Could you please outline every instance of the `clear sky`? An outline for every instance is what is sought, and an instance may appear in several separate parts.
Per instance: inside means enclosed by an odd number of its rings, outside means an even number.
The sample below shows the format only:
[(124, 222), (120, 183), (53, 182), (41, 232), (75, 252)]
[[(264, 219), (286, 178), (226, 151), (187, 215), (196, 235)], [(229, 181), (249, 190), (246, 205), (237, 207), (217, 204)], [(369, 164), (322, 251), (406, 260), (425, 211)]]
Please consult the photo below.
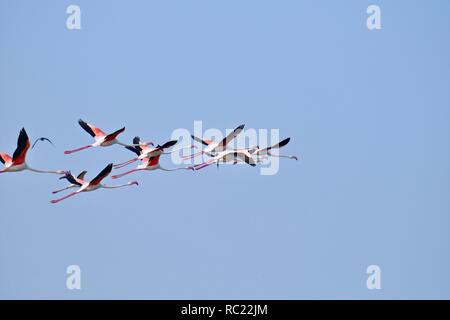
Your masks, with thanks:
[[(134, 175), (140, 187), (86, 193), (53, 206), (51, 191), (66, 185), (55, 176), (27, 172), (0, 175), (0, 298), (58, 298), (193, 299), (406, 298), (450, 298), (450, 152), (449, 148), (450, 128), (450, 3), (446, 1), (299, 1), (295, 0), (83, 1), (0, 1), (0, 151), (13, 153), (20, 128), (25, 126), (32, 140), (43, 135), (52, 139), (57, 147), (42, 143), (28, 154), (28, 163), (38, 168), (87, 170), (90, 179), (108, 163), (128, 160), (132, 154), (119, 146), (93, 149), (67, 156), (62, 151), (90, 143), (91, 137), (76, 124), (79, 117), (110, 131), (126, 126), (122, 139), (128, 142), (134, 135), (164, 143), (175, 128), (193, 129), (194, 120), (201, 120), (205, 128), (230, 129), (244, 122), (249, 128), (280, 129), (280, 136), (293, 138), (284, 153), (301, 155), (301, 161), (282, 160), (278, 175), (264, 176), (249, 166), (210, 167), (197, 172), (145, 172)], [(66, 290), (66, 267), (78, 264), (82, 271), (82, 290)], [(366, 26), (366, 9), (371, 3), (380, 5), (382, 30), (369, 31)], [(381, 291), (366, 289), (366, 268), (374, 263), (382, 269)], [(66, 7), (72, 3), (81, 7), (81, 30), (66, 29)], [(161, 161), (168, 167), (174, 166), (167, 157)]]

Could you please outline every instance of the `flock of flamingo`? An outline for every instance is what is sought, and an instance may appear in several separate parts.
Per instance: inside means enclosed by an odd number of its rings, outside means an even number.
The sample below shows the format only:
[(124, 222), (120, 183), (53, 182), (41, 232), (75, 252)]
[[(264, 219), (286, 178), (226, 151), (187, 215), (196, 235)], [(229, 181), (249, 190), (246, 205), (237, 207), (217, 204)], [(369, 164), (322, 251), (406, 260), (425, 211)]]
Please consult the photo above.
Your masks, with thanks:
[[(195, 145), (178, 147), (167, 152), (166, 150), (177, 144), (178, 140), (172, 140), (160, 145), (154, 146), (153, 142), (142, 142), (139, 137), (135, 137), (131, 144), (122, 143), (116, 138), (126, 130), (122, 128), (108, 135), (100, 129), (80, 119), (77, 123), (94, 138), (94, 143), (80, 148), (63, 152), (66, 154), (70, 154), (94, 147), (107, 147), (117, 144), (122, 146), (134, 153), (135, 157), (123, 163), (117, 164), (109, 163), (93, 180), (85, 180), (86, 171), (82, 171), (76, 178), (70, 171), (60, 170), (41, 170), (30, 167), (26, 161), (26, 156), (30, 146), (30, 140), (24, 128), (20, 131), (17, 143), (17, 147), (12, 157), (5, 153), (0, 152), (0, 160), (4, 166), (0, 173), (13, 172), (18, 172), (26, 170), (39, 173), (49, 173), (63, 175), (58, 179), (65, 179), (70, 183), (67, 187), (51, 192), (55, 194), (73, 188), (79, 188), (75, 191), (61, 198), (52, 200), (51, 203), (56, 203), (78, 194), (104, 188), (110, 189), (138, 185), (137, 180), (118, 185), (106, 185), (101, 182), (111, 173), (112, 169), (120, 169), (137, 161), (141, 163), (134, 169), (117, 175), (113, 175), (111, 179), (117, 179), (137, 171), (152, 170), (174, 171), (179, 170), (199, 170), (213, 164), (226, 163), (246, 163), (253, 166), (271, 157), (282, 157), (297, 160), (297, 156), (290, 156), (271, 153), (271, 150), (281, 148), (289, 143), (289, 137), (274, 145), (262, 148), (258, 146), (242, 149), (229, 149), (228, 144), (244, 129), (244, 125), (240, 125), (227, 136), (219, 142), (199, 138), (191, 134), (192, 139), (205, 147), (202, 151), (183, 157), (184, 161), (202, 155), (207, 155), (212, 159), (197, 165), (167, 169), (162, 167), (159, 162), (161, 154), (169, 154), (184, 149), (198, 149)], [(53, 144), (48, 138), (41, 137), (34, 142), (32, 148), (40, 141), (47, 141)]]

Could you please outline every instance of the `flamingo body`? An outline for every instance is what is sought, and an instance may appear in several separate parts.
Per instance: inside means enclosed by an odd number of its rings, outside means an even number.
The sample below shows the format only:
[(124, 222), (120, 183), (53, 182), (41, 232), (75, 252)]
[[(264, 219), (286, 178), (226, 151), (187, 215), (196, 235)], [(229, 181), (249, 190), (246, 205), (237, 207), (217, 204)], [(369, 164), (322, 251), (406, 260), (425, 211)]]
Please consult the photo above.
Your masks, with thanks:
[[(138, 146), (134, 144), (132, 145), (128, 145), (121, 142), (116, 138), (125, 131), (125, 127), (121, 128), (110, 134), (105, 134), (102, 130), (95, 126), (86, 122), (81, 119), (79, 119), (78, 123), (82, 128), (94, 138), (94, 143), (83, 147), (72, 150), (68, 150), (63, 153), (70, 154), (84, 150), (93, 147), (108, 147), (117, 144), (127, 147), (133, 147)], [(154, 144), (151, 142), (146, 142), (142, 144), (148, 145), (146, 144), (152, 145)]]

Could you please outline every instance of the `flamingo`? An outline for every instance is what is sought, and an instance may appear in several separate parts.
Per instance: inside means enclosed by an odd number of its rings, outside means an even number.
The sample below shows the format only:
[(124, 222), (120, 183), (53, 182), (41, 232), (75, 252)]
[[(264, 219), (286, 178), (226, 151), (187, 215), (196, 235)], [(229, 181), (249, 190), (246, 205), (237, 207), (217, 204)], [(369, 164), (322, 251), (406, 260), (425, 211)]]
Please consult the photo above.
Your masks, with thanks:
[(25, 128), (22, 128), (19, 135), (17, 143), (17, 147), (14, 153), (12, 159), (8, 154), (4, 153), (0, 153), (0, 161), (4, 164), (5, 168), (2, 170), (0, 170), (0, 173), (9, 172), (17, 172), (27, 170), (34, 172), (41, 173), (65, 174), (65, 171), (61, 170), (41, 170), (32, 168), (27, 165), (26, 160), (26, 156), (28, 151), (30, 147), (30, 142), (27, 134)]
[(243, 149), (241, 150), (227, 150), (220, 153), (211, 159), (203, 163), (194, 166), (194, 170), (199, 170), (204, 168), (215, 163), (219, 166), (219, 163), (227, 163), (231, 162), (236, 165), (239, 162), (244, 162), (254, 167), (256, 164), (252, 157), (251, 153), (247, 150)]
[[(85, 174), (86, 176), (87, 171), (83, 171), (75, 178), (74, 176), (74, 179), (78, 182), (80, 183), (78, 184), (76, 184), (72, 183), (68, 186), (62, 189), (57, 190), (52, 192), (54, 194), (64, 191), (68, 189), (74, 188), (79, 186), (79, 184), (82, 184), (86, 181), (84, 181)], [(70, 183), (70, 181), (67, 175), (65, 175), (59, 178), (60, 179), (67, 179)]]
[(114, 165), (115, 169), (121, 168), (139, 160), (143, 160), (147, 158), (154, 157), (163, 154), (170, 154), (183, 149), (190, 148), (198, 148), (194, 145), (188, 146), (184, 146), (174, 149), (169, 152), (164, 152), (164, 150), (173, 146), (179, 141), (177, 140), (171, 140), (161, 145), (157, 145), (155, 148), (151, 148), (146, 145), (141, 143), (139, 137), (135, 137), (133, 140), (134, 147), (132, 146), (127, 146), (126, 148), (131, 151), (137, 154), (137, 157), (134, 158), (122, 163)]
[(78, 186), (79, 188), (78, 190), (63, 197), (59, 199), (51, 200), (51, 203), (57, 203), (70, 197), (74, 196), (83, 192), (87, 192), (96, 190), (100, 188), (105, 188), (109, 189), (118, 188), (135, 185), (139, 185), (137, 181), (132, 181), (125, 184), (120, 185), (116, 185), (110, 186), (102, 184), (101, 181), (109, 175), (112, 170), (113, 165), (114, 164), (110, 163), (91, 181), (86, 181), (82, 178), (77, 178), (73, 177), (70, 171), (65, 173), (67, 180), (73, 184)]
[(195, 136), (191, 135), (192, 139), (206, 146), (206, 148), (200, 152), (194, 154), (183, 158), (184, 160), (191, 159), (200, 155), (205, 154), (213, 157), (224, 151), (227, 149), (227, 145), (243, 130), (245, 125), (243, 124), (236, 128), (226, 137), (219, 142), (215, 142), (211, 140), (202, 139)]
[[(156, 154), (158, 155), (153, 155), (149, 157), (147, 157), (141, 160), (141, 164), (137, 166), (137, 168), (131, 170), (124, 173), (112, 176), (112, 179), (117, 179), (134, 172), (146, 170), (150, 171), (160, 169), (158, 170), (166, 171), (187, 170), (194, 170), (194, 167), (190, 166), (186, 167), (181, 167), (169, 169), (161, 167), (160, 163), (159, 162), (161, 154)], [(140, 154), (138, 150), (136, 150), (132, 151), (139, 155)]]
[[(127, 147), (132, 146), (138, 146), (136, 145), (128, 145), (121, 142), (117, 140), (117, 136), (125, 131), (125, 127), (122, 128), (110, 134), (106, 134), (100, 129), (86, 122), (81, 119), (78, 120), (79, 125), (95, 139), (95, 143), (76, 149), (72, 150), (68, 150), (63, 153), (70, 154), (76, 152), (81, 151), (88, 148), (101, 146), (102, 147), (107, 147), (112, 145), (117, 144)], [(144, 145), (153, 145), (153, 142), (145, 142)]]
[(286, 138), (280, 142), (269, 147), (263, 148), (259, 148), (259, 146), (256, 146), (256, 147), (249, 150), (249, 153), (253, 155), (251, 156), (256, 156), (258, 162), (262, 162), (260, 160), (267, 158), (268, 156), (290, 158), (288, 159), (298, 160), (298, 156), (288, 155), (283, 155), (270, 153), (272, 149), (278, 149), (285, 146), (286, 145), (290, 142), (290, 138)]

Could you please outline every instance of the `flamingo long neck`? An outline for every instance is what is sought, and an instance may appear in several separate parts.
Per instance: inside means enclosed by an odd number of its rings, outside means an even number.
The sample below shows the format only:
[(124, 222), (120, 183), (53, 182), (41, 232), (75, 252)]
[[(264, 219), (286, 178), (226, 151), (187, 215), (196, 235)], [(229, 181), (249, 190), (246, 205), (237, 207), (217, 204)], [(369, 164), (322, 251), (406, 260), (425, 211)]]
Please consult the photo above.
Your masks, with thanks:
[(160, 165), (158, 168), (159, 169), (165, 171), (169, 171), (184, 170), (193, 170), (193, 167), (186, 167), (170, 168), (171, 169), (161, 167)]
[(101, 185), (101, 188), (112, 189), (116, 188), (120, 188), (128, 186), (130, 186), (133, 184), (131, 183), (125, 183), (127, 184), (115, 185), (110, 185), (112, 186), (106, 185)]
[(285, 158), (293, 159), (298, 160), (298, 157), (297, 156), (287, 155), (274, 154), (270, 153), (269, 155), (274, 157)]
[(33, 172), (42, 173), (61, 174), (63, 174), (66, 173), (62, 170), (45, 170), (35, 169), (27, 166), (26, 169), (27, 169)]
[(125, 147), (133, 147), (136, 145), (131, 144), (127, 144), (123, 143), (120, 141), (116, 139), (116, 143)]
[(68, 187), (53, 191), (52, 193), (54, 194), (70, 189), (76, 187), (76, 185), (69, 185)]

